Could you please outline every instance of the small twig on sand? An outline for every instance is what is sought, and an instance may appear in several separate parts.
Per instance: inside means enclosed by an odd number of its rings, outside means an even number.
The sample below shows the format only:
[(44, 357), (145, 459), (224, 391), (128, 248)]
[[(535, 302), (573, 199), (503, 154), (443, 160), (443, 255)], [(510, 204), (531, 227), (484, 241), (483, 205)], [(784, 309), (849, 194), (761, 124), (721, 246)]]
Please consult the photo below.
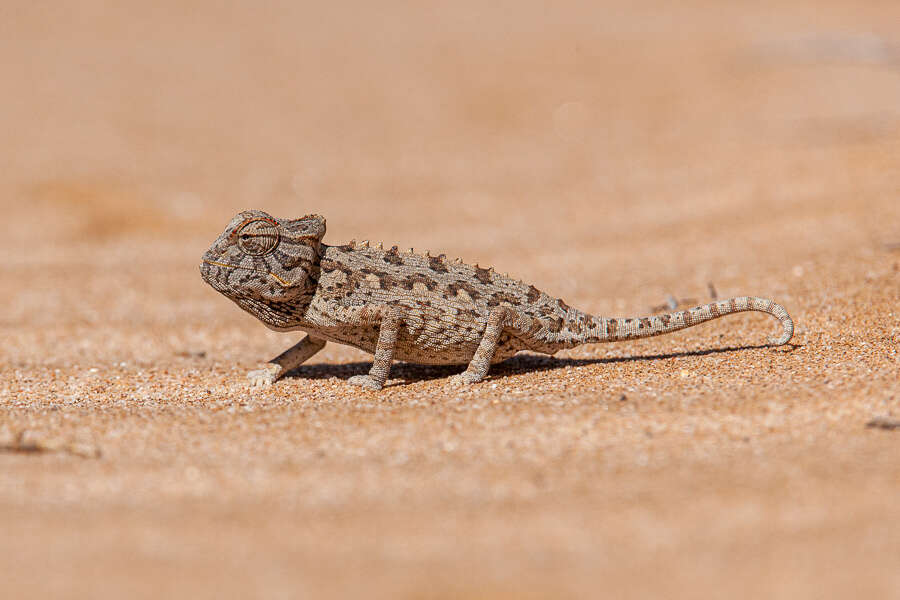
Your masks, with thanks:
[(664, 304), (653, 306), (650, 308), (651, 312), (673, 311), (678, 309), (679, 306), (689, 305), (693, 305), (697, 303), (696, 299), (690, 298), (677, 299), (674, 295), (668, 294)]
[(58, 438), (43, 436), (26, 429), (13, 436), (8, 434), (4, 435), (0, 434), (0, 451), (33, 454), (51, 452), (62, 452), (86, 458), (99, 458), (101, 454), (100, 448), (92, 443), (76, 441), (68, 441)]
[(875, 428), (889, 430), (900, 430), (900, 419), (895, 419), (890, 417), (880, 416), (872, 419), (866, 423), (866, 428)]

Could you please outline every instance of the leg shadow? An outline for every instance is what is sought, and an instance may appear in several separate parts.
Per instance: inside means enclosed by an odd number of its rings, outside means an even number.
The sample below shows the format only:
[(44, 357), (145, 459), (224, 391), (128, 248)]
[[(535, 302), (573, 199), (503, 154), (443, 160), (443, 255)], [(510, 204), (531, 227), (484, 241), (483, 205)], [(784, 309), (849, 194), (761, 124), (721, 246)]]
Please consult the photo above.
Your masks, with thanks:
[[(521, 353), (501, 363), (492, 366), (485, 381), (518, 374), (598, 364), (611, 364), (671, 359), (675, 358), (694, 357), (761, 349), (779, 349), (790, 353), (803, 344), (788, 344), (780, 346), (772, 344), (734, 346), (690, 351), (617, 357), (580, 359), (572, 358), (561, 358), (535, 353)], [(465, 365), (438, 366), (399, 362), (391, 367), (390, 379), (401, 381), (385, 387), (401, 386), (423, 381), (446, 378), (465, 370)], [(367, 373), (371, 367), (372, 362), (356, 362), (341, 364), (323, 364), (303, 365), (287, 373), (287, 378), (320, 379), (338, 378), (347, 379), (355, 375)]]
[(736, 346), (679, 352), (600, 358), (579, 359), (573, 358), (560, 358), (538, 354), (520, 354), (492, 367), (486, 380), (512, 375), (572, 367), (599, 364), (612, 364), (671, 359), (675, 358), (694, 357), (730, 353), (748, 350), (765, 349), (774, 349), (778, 348), (791, 353), (802, 344), (787, 344), (780, 346), (773, 344), (754, 345)]

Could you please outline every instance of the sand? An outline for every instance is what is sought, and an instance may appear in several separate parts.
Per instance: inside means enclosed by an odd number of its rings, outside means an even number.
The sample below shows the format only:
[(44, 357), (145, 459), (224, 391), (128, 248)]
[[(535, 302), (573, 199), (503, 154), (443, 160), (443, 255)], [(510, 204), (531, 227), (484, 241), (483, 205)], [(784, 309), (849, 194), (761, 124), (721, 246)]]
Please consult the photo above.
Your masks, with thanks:
[[(440, 8), (402, 2), (370, 5), (166, 3), (78, 3), (79, 9), (13, 3), (0, 10), (0, 197), (4, 218), (0, 250), (0, 579), (4, 597), (107, 598), (565, 598), (789, 598), (900, 597), (900, 454), (898, 356), (900, 313), (900, 5), (892, 2), (649, 3), (505, 3), (490, 7), (469, 0)], [(344, 380), (369, 368), (367, 354), (330, 344), (295, 375), (266, 390), (248, 390), (244, 373), (294, 343), (300, 334), (273, 334), (200, 281), (198, 258), (235, 212), (252, 206), (280, 216), (327, 215), (330, 242), (369, 239), (456, 255), (516, 275), (584, 310), (608, 316), (643, 315), (672, 297), (687, 301), (746, 294), (771, 297), (788, 307), (798, 328), (790, 347), (765, 347), (778, 324), (766, 315), (737, 315), (664, 338), (579, 348), (551, 358), (524, 354), (493, 370), (488, 381), (462, 390), (446, 385), (452, 370), (399, 364), (379, 394), (352, 388)]]

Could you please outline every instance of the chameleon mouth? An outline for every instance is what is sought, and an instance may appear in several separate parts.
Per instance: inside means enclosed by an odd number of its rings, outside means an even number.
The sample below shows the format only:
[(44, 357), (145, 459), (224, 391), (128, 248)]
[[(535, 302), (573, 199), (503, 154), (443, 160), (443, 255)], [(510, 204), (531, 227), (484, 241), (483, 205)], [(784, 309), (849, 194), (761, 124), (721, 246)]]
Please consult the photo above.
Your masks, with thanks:
[(202, 259), (203, 263), (220, 267), (245, 270), (261, 273), (269, 276), (275, 279), (278, 283), (284, 287), (291, 287), (294, 285), (275, 274), (264, 270), (219, 262), (206, 259)]

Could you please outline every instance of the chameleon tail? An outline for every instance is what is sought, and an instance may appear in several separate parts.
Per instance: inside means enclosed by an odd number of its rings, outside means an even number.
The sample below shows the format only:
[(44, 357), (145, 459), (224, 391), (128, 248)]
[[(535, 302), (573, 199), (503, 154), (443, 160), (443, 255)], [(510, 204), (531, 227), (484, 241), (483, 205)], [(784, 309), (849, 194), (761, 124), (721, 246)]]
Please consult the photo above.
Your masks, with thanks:
[(687, 310), (636, 318), (611, 318), (593, 317), (579, 313), (574, 320), (567, 319), (564, 327), (571, 332), (572, 340), (578, 343), (592, 343), (622, 341), (667, 334), (703, 323), (729, 314), (748, 311), (758, 311), (772, 315), (780, 321), (783, 329), (782, 336), (768, 340), (775, 345), (784, 345), (793, 337), (794, 327), (792, 319), (782, 306), (769, 299), (743, 296), (702, 305)]

